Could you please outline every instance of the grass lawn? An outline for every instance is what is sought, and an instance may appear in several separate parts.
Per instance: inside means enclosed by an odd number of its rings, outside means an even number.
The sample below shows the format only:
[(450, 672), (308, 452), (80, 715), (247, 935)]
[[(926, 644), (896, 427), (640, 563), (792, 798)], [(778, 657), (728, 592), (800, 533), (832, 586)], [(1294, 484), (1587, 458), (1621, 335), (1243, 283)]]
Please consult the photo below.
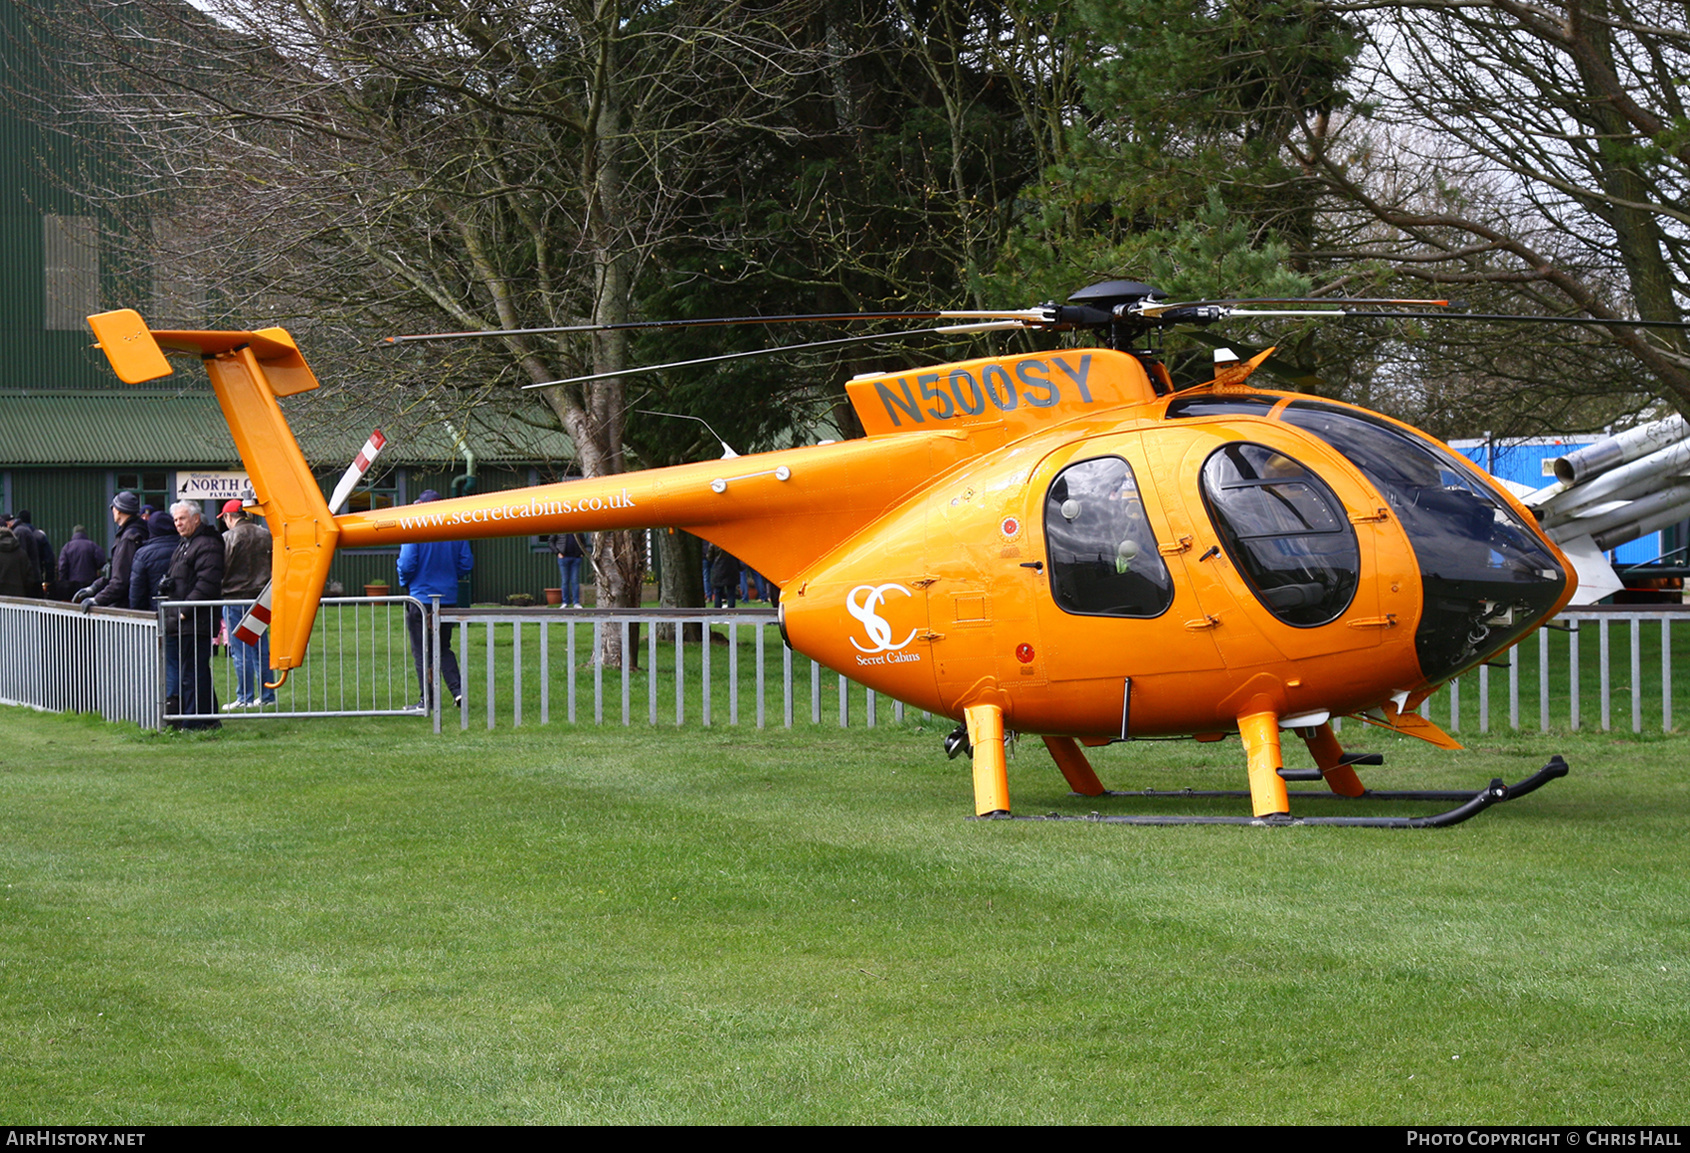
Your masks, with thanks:
[[(1388, 755), (1365, 779), (1380, 788), (1515, 781), (1561, 751), (1573, 775), (1450, 831), (1138, 827), (972, 820), (967, 764), (942, 758), (943, 722), (832, 730), (532, 727), (431, 735), (421, 720), (275, 721), (185, 737), (7, 708), (0, 769), (0, 1120), (8, 1124), (558, 1122), (1096, 1122), (1683, 1123), (1690, 1016), (1690, 779), (1684, 738), (1623, 732), (1480, 737), (1460, 755), (1347, 726), (1344, 736)], [(1119, 745), (1093, 758), (1110, 786), (1243, 787), (1242, 757), (1234, 742)], [(1024, 741), (1010, 767), (1017, 810), (1081, 812), (1123, 802), (1073, 801), (1037, 743)]]

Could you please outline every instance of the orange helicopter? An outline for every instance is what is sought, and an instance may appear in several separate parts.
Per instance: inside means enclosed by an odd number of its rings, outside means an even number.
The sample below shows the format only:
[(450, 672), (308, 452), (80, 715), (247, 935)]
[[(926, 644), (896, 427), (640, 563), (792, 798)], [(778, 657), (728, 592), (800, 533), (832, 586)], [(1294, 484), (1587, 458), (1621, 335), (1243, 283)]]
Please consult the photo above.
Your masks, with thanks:
[[(1461, 800), (1435, 817), (1306, 817), (1306, 822), (1396, 826), (1449, 824), (1567, 772), (1559, 757), (1526, 781), (1460, 793), (1367, 792), (1353, 768), (1380, 758), (1343, 752), (1330, 720), (1350, 716), (1456, 750), (1461, 746), (1415, 710), (1439, 686), (1513, 646), (1570, 601), (1573, 567), (1508, 491), (1443, 444), (1403, 423), (1339, 402), (1254, 388), (1247, 379), (1273, 350), (1244, 361), (1220, 349), (1212, 382), (1179, 390), (1144, 336), (1169, 326), (1259, 315), (1379, 315), (1358, 308), (1443, 305), (1442, 301), (1214, 301), (1172, 304), (1141, 283), (1109, 280), (1058, 304), (1020, 311), (897, 314), (952, 322), (934, 333), (1019, 328), (1097, 331), (1103, 346), (990, 357), (854, 379), (846, 386), (865, 438), (334, 517), (276, 402), (318, 385), (288, 332), (153, 331), (130, 309), (88, 318), (118, 377), (133, 384), (169, 374), (165, 349), (202, 357), (274, 539), (272, 664), (283, 673), (300, 665), (334, 549), (438, 540), (675, 526), (736, 554), (781, 588), (780, 627), (790, 647), (879, 692), (962, 722), (946, 748), (971, 753), (976, 815), (1009, 816), (1005, 734), (1038, 734), (1074, 792), (1106, 795), (1081, 747), (1150, 736), (1242, 737), (1249, 791), (1163, 794), (1248, 796), (1252, 817), (1119, 815), (1101, 820), (1165, 823), (1289, 822), (1292, 795)], [(1282, 733), (1304, 740), (1319, 772), (1285, 771)], [(1291, 794), (1286, 780), (1317, 777), (1329, 792)]]

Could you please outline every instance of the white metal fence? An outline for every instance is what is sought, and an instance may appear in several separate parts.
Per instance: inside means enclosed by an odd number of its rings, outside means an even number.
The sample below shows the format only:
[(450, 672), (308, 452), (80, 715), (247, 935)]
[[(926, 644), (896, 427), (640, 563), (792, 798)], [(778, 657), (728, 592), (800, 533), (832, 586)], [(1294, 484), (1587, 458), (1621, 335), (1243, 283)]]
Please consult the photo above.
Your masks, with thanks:
[[(193, 657), (193, 641), (163, 629), (161, 622), (180, 604), (161, 605), (157, 613), (82, 606), (0, 597), (0, 702), (51, 711), (99, 713), (105, 720), (133, 722), (148, 729), (175, 723), (288, 716), (420, 715), (417, 673), (407, 644), (403, 609), (409, 598), (328, 598), (323, 601), (305, 665), (293, 672), (281, 688), (268, 693), (260, 682), (255, 688), (256, 708), (225, 710), (239, 695), (238, 669), (229, 645), (214, 644), (210, 667), (215, 696), (210, 710), (196, 712), (191, 701), (184, 705), (170, 683), (171, 667)], [(196, 602), (195, 609), (220, 611), (227, 602)]]
[[(728, 726), (867, 725), (904, 718), (905, 708), (784, 647), (771, 609), (609, 611), (554, 609), (442, 608), (436, 628), (423, 629), (425, 646), (452, 647), (460, 667), (459, 701), (438, 693), (445, 709), (427, 709), (437, 733), (456, 716), (457, 727), (568, 723)], [(220, 646), (212, 661), (218, 706), (215, 715), (166, 706), (167, 637), (153, 614), (0, 598), (0, 702), (54, 711), (87, 712), (152, 728), (176, 721), (316, 716), (421, 715), (423, 694), (405, 623), (406, 598), (325, 598), (303, 668), (295, 669), (270, 705), (223, 711), (237, 696), (236, 668)], [(1690, 678), (1673, 676), (1690, 658), (1690, 606), (1615, 606), (1570, 611), (1506, 656), (1502, 666), (1480, 668), (1438, 692), (1421, 711), (1453, 732), (1594, 727), (1673, 732), (1676, 719), (1690, 715)], [(608, 667), (599, 658), (606, 631), (637, 652), (637, 667)], [(714, 637), (709, 645), (696, 640), (705, 629)]]
[(1678, 715), (1685, 714), (1690, 683), (1674, 683), (1674, 664), (1690, 661), (1690, 606), (1587, 606), (1566, 612), (1505, 656), (1500, 667), (1484, 666), (1439, 691), (1421, 707), (1424, 716), (1457, 732), (1472, 722), (1480, 733), (1491, 731), (1501, 710), (1506, 709), (1506, 729), (1588, 728), (1593, 718), (1602, 732), (1614, 729), (1618, 717), (1636, 734), (1657, 726), (1661, 732), (1674, 732), (1675, 695)]
[(98, 713), (108, 721), (129, 721), (148, 729), (159, 725), (160, 697), (156, 690), (158, 661), (157, 622), (153, 614), (98, 608), (84, 614), (79, 606), (24, 599), (0, 598), (0, 702), (56, 712)]
[[(461, 729), (484, 716), (487, 729), (494, 728), (502, 716), (518, 727), (528, 720), (634, 724), (793, 726), (799, 724), (876, 725), (884, 714), (901, 723), (906, 705), (871, 691), (787, 648), (779, 637), (776, 612), (769, 608), (598, 610), (446, 608), (440, 619), (462, 627), (463, 690), (458, 719)], [(608, 668), (600, 659), (604, 634), (611, 632), (636, 659)], [(713, 635), (709, 645), (692, 639), (707, 631)]]

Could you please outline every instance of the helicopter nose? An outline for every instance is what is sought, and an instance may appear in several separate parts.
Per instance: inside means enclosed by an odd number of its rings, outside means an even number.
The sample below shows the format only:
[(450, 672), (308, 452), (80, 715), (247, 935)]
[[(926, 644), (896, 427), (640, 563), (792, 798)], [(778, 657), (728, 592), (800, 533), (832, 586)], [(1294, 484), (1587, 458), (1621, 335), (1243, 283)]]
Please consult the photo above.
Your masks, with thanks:
[(1424, 603), (1415, 643), (1422, 672), (1429, 682), (1444, 681), (1507, 648), (1558, 608), (1569, 591), (1569, 576), (1556, 551), (1534, 524), (1527, 523), (1491, 479), (1442, 444), (1414, 430), (1365, 411), (1321, 401), (1299, 399), (1286, 407), (1283, 420), (1325, 441), (1352, 462), (1375, 487), (1409, 539), (1420, 572)]
[(1431, 681), (1446, 680), (1510, 647), (1555, 611), (1569, 591), (1569, 574), (1535, 526), (1528, 526), (1503, 502), (1475, 488), (1445, 487), (1417, 508), (1412, 526), (1403, 518), (1421, 567), (1424, 607), (1415, 642), (1423, 674)]

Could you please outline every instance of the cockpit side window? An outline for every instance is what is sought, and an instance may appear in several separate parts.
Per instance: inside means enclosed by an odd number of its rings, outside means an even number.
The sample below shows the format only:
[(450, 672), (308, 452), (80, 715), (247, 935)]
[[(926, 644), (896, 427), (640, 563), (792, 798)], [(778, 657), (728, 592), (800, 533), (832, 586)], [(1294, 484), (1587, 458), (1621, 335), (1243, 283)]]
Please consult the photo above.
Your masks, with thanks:
[(1227, 551), (1255, 595), (1274, 616), (1296, 627), (1314, 627), (1337, 619), (1351, 603), (1359, 580), (1359, 548), (1340, 501), (1317, 475), (1293, 459), (1256, 443), (1233, 443), (1216, 450), (1203, 465), (1202, 482), (1203, 501)]
[(1068, 613), (1149, 618), (1162, 614), (1173, 602), (1173, 584), (1148, 521), (1133, 472), (1124, 459), (1104, 456), (1070, 465), (1055, 478), (1047, 494), (1044, 520), (1052, 595), (1057, 605)]

